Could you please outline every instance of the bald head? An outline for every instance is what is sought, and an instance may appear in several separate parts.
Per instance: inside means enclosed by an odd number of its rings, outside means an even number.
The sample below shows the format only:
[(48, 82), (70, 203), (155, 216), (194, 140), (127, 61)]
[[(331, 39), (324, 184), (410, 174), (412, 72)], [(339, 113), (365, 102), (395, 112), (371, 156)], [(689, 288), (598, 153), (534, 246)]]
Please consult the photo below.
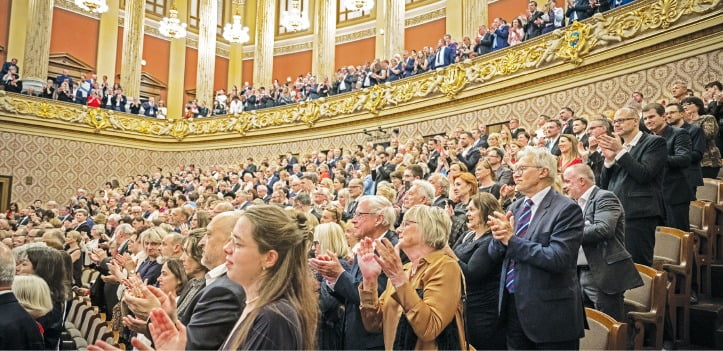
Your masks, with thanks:
[(11, 249), (6, 245), (0, 242), (0, 291), (4, 290), (8, 290), (11, 288), (15, 275), (15, 262), (13, 254)]
[(208, 225), (206, 234), (199, 244), (203, 249), (202, 264), (210, 270), (222, 264), (225, 258), (223, 247), (230, 237), (232, 230), (242, 213), (241, 211), (233, 211), (229, 212), (223, 212), (215, 216)]

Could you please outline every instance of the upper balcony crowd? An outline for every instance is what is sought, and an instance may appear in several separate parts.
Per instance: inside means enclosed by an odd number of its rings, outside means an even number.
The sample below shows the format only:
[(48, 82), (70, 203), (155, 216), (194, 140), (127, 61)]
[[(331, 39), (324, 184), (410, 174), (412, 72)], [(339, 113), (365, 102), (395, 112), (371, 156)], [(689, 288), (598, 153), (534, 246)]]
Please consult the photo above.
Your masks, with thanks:
[[(583, 20), (595, 14), (626, 4), (632, 0), (567, 0), (565, 9), (557, 6), (554, 0), (550, 0), (539, 9), (536, 1), (529, 1), (526, 15), (517, 16), (509, 22), (502, 18), (495, 18), (490, 27), (481, 24), (476, 34), (462, 38), (461, 42), (447, 35), (439, 39), (435, 47), (426, 46), (417, 50), (405, 51), (390, 58), (368, 61), (362, 64), (343, 66), (331, 77), (315, 77), (310, 73), (297, 75), (296, 80), (288, 76), (284, 82), (276, 78), (270, 87), (254, 87), (247, 82), (241, 87), (234, 86), (228, 91), (220, 88), (212, 101), (191, 100), (185, 105), (183, 118), (196, 118), (239, 113), (247, 111), (285, 105), (358, 90), (423, 73), (515, 45), (553, 31), (575, 21)], [(48, 79), (41, 91), (23, 89), (20, 71), (15, 58), (3, 64), (0, 83), (6, 91), (35, 95), (45, 98), (102, 108), (165, 120), (169, 116), (165, 101), (152, 97), (143, 98), (125, 96), (120, 84), (109, 81), (106, 75), (99, 80), (97, 74), (81, 72), (79, 81), (74, 81), (67, 71), (56, 77)]]

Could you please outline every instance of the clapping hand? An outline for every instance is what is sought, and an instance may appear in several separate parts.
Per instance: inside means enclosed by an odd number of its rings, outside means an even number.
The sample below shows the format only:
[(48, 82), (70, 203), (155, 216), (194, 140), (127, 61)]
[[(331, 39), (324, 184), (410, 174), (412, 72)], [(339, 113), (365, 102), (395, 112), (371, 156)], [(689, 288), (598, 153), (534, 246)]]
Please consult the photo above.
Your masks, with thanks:
[(154, 309), (151, 313), (151, 323), (149, 327), (150, 332), (155, 345), (158, 350), (183, 350), (186, 346), (186, 327), (179, 321), (173, 322), (166, 313), (159, 309)]
[(515, 226), (514, 217), (511, 212), (504, 213), (496, 211), (493, 214), (488, 216), (488, 221), (487, 223), (491, 230), (493, 235), (493, 238), (497, 240), (505, 246), (507, 246), (510, 238), (514, 235), (514, 228)]
[(597, 138), (598, 146), (602, 149), (602, 153), (607, 161), (611, 163), (623, 148), (621, 141), (617, 137), (602, 134)]
[(357, 253), (358, 264), (363, 276), (363, 286), (364, 290), (373, 290), (376, 286), (378, 277), (381, 273), (382, 269), (380, 264), (377, 262), (372, 239), (368, 238), (364, 238), (360, 243)]
[(402, 262), (398, 251), (390, 241), (386, 238), (382, 238), (378, 243), (376, 248), (378, 255), (375, 255), (374, 258), (396, 289), (397, 288), (407, 282), (407, 276), (404, 271)]
[(329, 250), (326, 255), (321, 255), (315, 258), (309, 259), (309, 263), (312, 268), (318, 272), (330, 283), (335, 282), (338, 277), (344, 272), (344, 268), (341, 265), (338, 259), (334, 253)]

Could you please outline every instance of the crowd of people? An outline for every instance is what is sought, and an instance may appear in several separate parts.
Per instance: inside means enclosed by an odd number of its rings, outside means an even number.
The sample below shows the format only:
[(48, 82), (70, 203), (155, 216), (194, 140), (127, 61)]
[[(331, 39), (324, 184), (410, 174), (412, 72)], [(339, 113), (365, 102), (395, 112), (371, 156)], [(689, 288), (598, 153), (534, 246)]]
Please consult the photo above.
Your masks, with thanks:
[[(229, 165), (162, 170), (110, 180), (97, 191), (78, 190), (71, 198), (60, 202), (39, 200), (23, 206), (13, 203), (0, 220), (0, 323), (19, 332), (0, 336), (0, 349), (57, 349), (67, 300), (73, 296), (85, 296), (108, 317), (125, 342), (140, 350), (215, 349), (461, 349), (538, 348), (577, 349), (584, 332), (584, 304), (624, 322), (623, 292), (643, 284), (633, 264), (652, 265), (655, 226), (664, 225), (688, 231), (688, 207), (704, 177), (716, 177), (721, 166), (719, 121), (723, 120), (723, 89), (718, 81), (707, 84), (702, 98), (689, 95), (686, 83), (676, 81), (666, 102), (646, 102), (639, 91), (612, 116), (577, 116), (572, 108), (562, 107), (555, 117), (540, 115), (532, 129), (522, 128), (515, 117), (493, 134), (483, 122), (470, 129), (457, 128), (447, 134), (360, 145), (354, 150), (334, 149), (299, 155), (269, 156)], [(88, 289), (82, 285), (82, 270), (98, 270), (101, 274)], [(114, 347), (99, 341), (88, 349), (109, 350)]]
[[(228, 91), (222, 89), (217, 91), (212, 102), (194, 99), (184, 106), (183, 118), (189, 119), (240, 113), (246, 111), (291, 104), (358, 90), (408, 77), (446, 66), (515, 45), (563, 27), (568, 23), (586, 19), (597, 13), (626, 4), (632, 0), (568, 0), (564, 9), (556, 4), (555, 0), (550, 0), (539, 8), (537, 1), (529, 1), (526, 15), (517, 16), (509, 22), (502, 18), (495, 18), (490, 26), (480, 25), (477, 33), (458, 41), (447, 34), (438, 40), (436, 46), (426, 46), (418, 50), (405, 51), (390, 58), (377, 59), (356, 65), (343, 66), (331, 77), (316, 77), (309, 73), (292, 78), (288, 76), (285, 82), (277, 79), (268, 87), (253, 87), (247, 82), (241, 87), (234, 86)], [(81, 74), (80, 81), (74, 82), (66, 70), (54, 80), (50, 78), (40, 91), (29, 90), (27, 94), (53, 99), (161, 119), (166, 119), (168, 112), (164, 101), (151, 97), (142, 100), (138, 97), (126, 97), (120, 84), (109, 82), (106, 75), (99, 82), (95, 74)], [(23, 91), (16, 58), (4, 64), (0, 75), (5, 90), (18, 93)]]

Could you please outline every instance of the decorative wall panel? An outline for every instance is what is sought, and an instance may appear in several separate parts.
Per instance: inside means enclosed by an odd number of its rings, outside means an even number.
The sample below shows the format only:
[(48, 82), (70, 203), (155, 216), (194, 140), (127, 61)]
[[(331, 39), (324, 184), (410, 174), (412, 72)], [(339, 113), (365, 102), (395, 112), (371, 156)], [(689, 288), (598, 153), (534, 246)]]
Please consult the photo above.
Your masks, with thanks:
[[(244, 148), (231, 145), (221, 149), (180, 152), (164, 152), (98, 144), (81, 141), (28, 135), (10, 132), (0, 132), (0, 175), (14, 176), (12, 199), (26, 205), (35, 199), (64, 201), (80, 187), (92, 190), (98, 189), (106, 180), (116, 177), (122, 180), (126, 175), (151, 172), (158, 166), (165, 170), (178, 169), (179, 165), (192, 163), (202, 167), (240, 163), (249, 155), (258, 159), (267, 156), (271, 158), (289, 151), (306, 152), (313, 150), (325, 150), (336, 147), (351, 148), (366, 141), (366, 136), (353, 126), (347, 126), (349, 134), (301, 141)], [(610, 113), (628, 104), (633, 90), (642, 92), (647, 102), (670, 98), (669, 87), (676, 80), (686, 81), (699, 96), (705, 84), (723, 76), (723, 50), (714, 50), (709, 52), (631, 73), (588, 82), (572, 88), (561, 88), (555, 91), (539, 92), (529, 99), (499, 104), (474, 111), (444, 116), (428, 121), (416, 122), (399, 126), (402, 141), (415, 136), (448, 132), (459, 126), (469, 128), (483, 121), (489, 124), (503, 122), (514, 116), (520, 118), (523, 125), (530, 127), (539, 114), (557, 115), (561, 107), (569, 106), (581, 116), (590, 117)], [(24, 182), (27, 176), (33, 177), (33, 184), (29, 186)]]

